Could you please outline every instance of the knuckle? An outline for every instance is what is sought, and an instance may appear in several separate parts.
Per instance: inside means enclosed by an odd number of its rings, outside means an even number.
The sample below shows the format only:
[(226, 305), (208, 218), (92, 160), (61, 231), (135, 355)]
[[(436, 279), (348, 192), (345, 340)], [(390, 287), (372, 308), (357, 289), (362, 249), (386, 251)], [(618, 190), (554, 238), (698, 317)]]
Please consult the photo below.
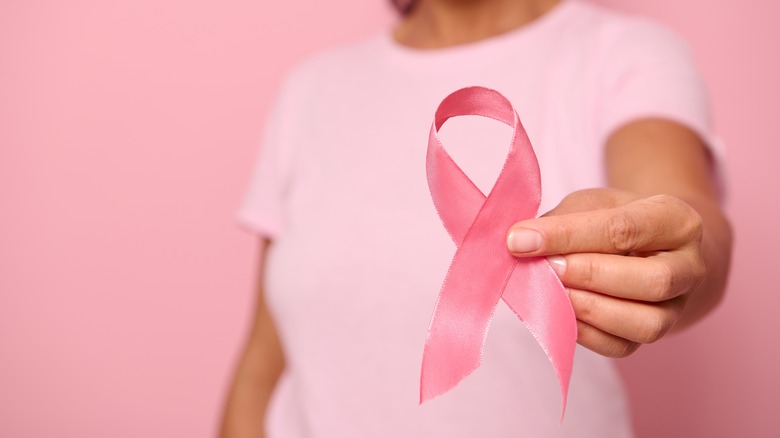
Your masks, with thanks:
[(663, 206), (666, 211), (678, 211), (687, 216), (690, 212), (695, 212), (695, 210), (688, 204), (679, 198), (668, 194), (658, 194), (646, 198), (646, 202)]
[(682, 201), (675, 197), (667, 194), (659, 194), (648, 197), (647, 200), (648, 202), (666, 205), (672, 206), (678, 203), (682, 203)]
[(662, 338), (671, 329), (672, 322), (668, 317), (660, 312), (655, 312), (647, 316), (640, 341), (643, 343), (653, 343)]
[(628, 214), (624, 212), (619, 212), (609, 218), (606, 224), (609, 243), (612, 250), (616, 253), (625, 253), (635, 248), (638, 241), (638, 226), (632, 217)]
[(703, 224), (703, 220), (700, 214), (692, 208), (693, 207), (688, 206), (689, 212), (685, 220), (684, 225), (685, 235), (689, 237), (690, 241), (697, 243), (697, 244), (701, 242), (703, 236), (704, 228)]
[(576, 277), (575, 281), (582, 287), (589, 290), (593, 288), (595, 280), (598, 276), (599, 265), (591, 258), (584, 258), (584, 260), (579, 260), (576, 258), (572, 257), (575, 262), (573, 272)]
[(686, 273), (685, 284), (680, 286), (680, 290), (684, 288), (683, 293), (691, 292), (697, 288), (704, 280), (707, 273), (707, 268), (703, 258), (698, 253), (695, 258), (689, 263), (687, 272)]
[(649, 299), (656, 302), (663, 301), (674, 297), (676, 294), (678, 282), (678, 275), (668, 263), (658, 263), (652, 271), (650, 281), (650, 295)]
[(593, 321), (594, 317), (597, 313), (597, 302), (594, 294), (586, 293), (581, 293), (576, 295), (576, 302), (574, 301), (571, 303), (576, 306), (575, 311), (579, 320), (584, 321)]
[(690, 205), (684, 201), (676, 197), (666, 194), (662, 194), (649, 197), (646, 201), (663, 205), (672, 211), (677, 211), (681, 218), (680, 226), (682, 234), (692, 241), (696, 242), (700, 241), (703, 234), (703, 220), (700, 214)]

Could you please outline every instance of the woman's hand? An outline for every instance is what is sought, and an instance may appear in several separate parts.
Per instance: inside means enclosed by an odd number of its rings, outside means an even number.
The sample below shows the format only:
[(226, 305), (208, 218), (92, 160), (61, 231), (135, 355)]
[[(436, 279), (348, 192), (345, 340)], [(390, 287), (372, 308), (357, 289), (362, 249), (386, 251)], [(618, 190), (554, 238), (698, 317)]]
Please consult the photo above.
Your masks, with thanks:
[(696, 210), (678, 198), (666, 195), (643, 197), (628, 192), (611, 189), (592, 189), (572, 193), (554, 209), (542, 217), (520, 222), (512, 227), (508, 235), (508, 246), (512, 254), (517, 257), (546, 256), (569, 292), (578, 323), (578, 343), (605, 356), (622, 357), (633, 353), (641, 344), (654, 342), (668, 333), (681, 316), (687, 300), (704, 278), (706, 272), (701, 247), (703, 227), (702, 218)]

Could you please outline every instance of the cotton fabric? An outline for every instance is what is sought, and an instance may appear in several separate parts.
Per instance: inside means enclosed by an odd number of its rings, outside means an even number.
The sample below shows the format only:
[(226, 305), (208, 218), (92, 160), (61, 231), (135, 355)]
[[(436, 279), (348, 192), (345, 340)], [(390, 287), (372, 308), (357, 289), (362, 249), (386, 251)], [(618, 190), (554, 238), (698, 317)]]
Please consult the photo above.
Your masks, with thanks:
[[(455, 89), (475, 85), (494, 88), (509, 98), (517, 110), (538, 156), (542, 177), (542, 212), (553, 208), (568, 192), (605, 185), (603, 147), (608, 135), (628, 122), (647, 117), (667, 118), (692, 128), (719, 156), (721, 148), (711, 132), (706, 91), (686, 43), (668, 29), (640, 18), (621, 15), (580, 1), (568, 0), (527, 26), (487, 40), (446, 49), (418, 50), (398, 45), (387, 31), (361, 42), (313, 57), (291, 72), (280, 91), (266, 129), (251, 182), (237, 217), (243, 226), (272, 242), (265, 264), (265, 292), (283, 344), (287, 366), (273, 396), (267, 419), (268, 437), (632, 437), (626, 397), (611, 360), (577, 347), (565, 420), (560, 424), (561, 402), (557, 380), (547, 357), (516, 316), (500, 302), (488, 332), (482, 366), (451, 392), (418, 406), (420, 361), (431, 312), (455, 248), (434, 209), (425, 180), (425, 157), (428, 133), (437, 104)], [(510, 140), (510, 129), (498, 122), (475, 117), (451, 119), (439, 133), (448, 151), (485, 194), (500, 171)]]

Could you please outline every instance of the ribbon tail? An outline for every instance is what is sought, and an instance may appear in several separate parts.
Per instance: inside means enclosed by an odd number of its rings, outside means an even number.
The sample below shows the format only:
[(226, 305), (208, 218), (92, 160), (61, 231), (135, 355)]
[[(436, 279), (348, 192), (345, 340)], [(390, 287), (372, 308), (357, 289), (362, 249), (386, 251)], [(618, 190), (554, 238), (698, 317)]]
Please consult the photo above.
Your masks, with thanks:
[[(464, 265), (475, 265), (474, 252), (468, 250), (468, 244), (466, 250), (457, 252), (439, 296), (430, 325), (423, 353), (420, 381), (420, 404), (434, 398), (452, 389), (481, 365), (482, 355), (488, 328), (502, 291), (513, 266), (506, 263), (494, 263), (486, 269), (493, 272), (481, 277), (466, 269)], [(474, 290), (486, 292), (481, 294), (474, 294)]]
[(420, 384), (420, 404), (439, 396), (454, 388), (457, 384), (468, 376), (480, 366), (481, 362), (482, 344), (478, 343), (455, 345), (446, 341), (451, 339), (447, 339), (436, 342), (426, 342), (423, 356)]
[(451, 389), (480, 366), (488, 327), (498, 303), (517, 262), (506, 250), (502, 231), (510, 226), (506, 224), (493, 225), (496, 215), (493, 210), (500, 207), (500, 200), (493, 200), (489, 197), (454, 256), (440, 292), (432, 317), (423, 353), (420, 386), (420, 403), (435, 397)]
[(543, 349), (553, 365), (560, 385), (562, 397), (562, 406), (561, 421), (565, 412), (568, 390), (572, 368), (577, 335), (576, 318), (570, 301), (564, 287), (548, 263), (544, 258), (518, 260), (518, 264), (513, 271), (502, 296), (504, 301), (516, 315), (520, 318)]

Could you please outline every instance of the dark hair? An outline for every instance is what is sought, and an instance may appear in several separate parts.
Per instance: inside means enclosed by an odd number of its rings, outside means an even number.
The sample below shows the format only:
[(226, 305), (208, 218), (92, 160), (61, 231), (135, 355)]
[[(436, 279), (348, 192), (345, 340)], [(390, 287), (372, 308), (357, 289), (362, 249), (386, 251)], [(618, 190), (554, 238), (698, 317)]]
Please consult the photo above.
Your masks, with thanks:
[(394, 8), (402, 15), (407, 15), (413, 8), (416, 4), (418, 0), (390, 0)]

